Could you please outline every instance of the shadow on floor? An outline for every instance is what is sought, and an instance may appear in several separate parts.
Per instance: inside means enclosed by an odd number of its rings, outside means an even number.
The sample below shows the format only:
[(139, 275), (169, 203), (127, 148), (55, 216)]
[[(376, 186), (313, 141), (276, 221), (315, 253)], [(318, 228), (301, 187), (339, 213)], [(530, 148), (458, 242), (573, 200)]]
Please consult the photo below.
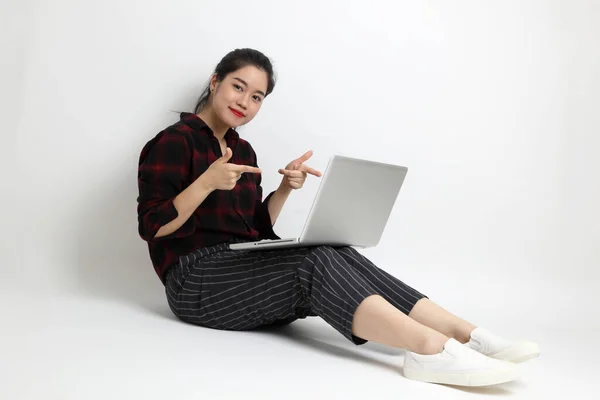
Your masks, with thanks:
[[(283, 326), (269, 326), (258, 328), (255, 332), (271, 336), (298, 344), (314, 350), (325, 352), (333, 356), (368, 364), (377, 368), (395, 373), (402, 373), (402, 363), (405, 350), (393, 348), (375, 343), (369, 342), (365, 345), (352, 347), (343, 336), (333, 338), (327, 334), (327, 341), (319, 340), (322, 332), (317, 332), (314, 327), (302, 326), (302, 320)], [(451, 389), (474, 394), (484, 394), (498, 396), (512, 396), (517, 391), (525, 387), (520, 381), (515, 381), (497, 385), (481, 387), (467, 387), (444, 385)], [(402, 361), (399, 357), (393, 362), (385, 362), (368, 356), (368, 351), (392, 356), (402, 356)]]

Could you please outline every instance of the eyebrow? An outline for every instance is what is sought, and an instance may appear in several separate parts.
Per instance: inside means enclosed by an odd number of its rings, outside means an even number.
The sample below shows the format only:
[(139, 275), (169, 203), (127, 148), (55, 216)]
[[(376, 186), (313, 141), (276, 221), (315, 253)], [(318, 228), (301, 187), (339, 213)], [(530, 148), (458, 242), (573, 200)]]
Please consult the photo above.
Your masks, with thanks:
[[(242, 78), (237, 77), (232, 78), (242, 83), (247, 87), (248, 87), (247, 81), (246, 83)], [(259, 90), (257, 90), (257, 93), (261, 94), (264, 97), (266, 97), (266, 95), (263, 91)]]

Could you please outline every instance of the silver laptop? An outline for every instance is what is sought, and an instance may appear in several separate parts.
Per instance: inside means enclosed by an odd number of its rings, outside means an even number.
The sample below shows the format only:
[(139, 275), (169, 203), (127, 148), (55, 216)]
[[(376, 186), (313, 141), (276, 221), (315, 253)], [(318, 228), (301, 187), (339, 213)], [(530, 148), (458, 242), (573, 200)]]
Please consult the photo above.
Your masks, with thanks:
[(231, 250), (256, 250), (323, 245), (340, 246), (352, 246), (360, 248), (373, 247), (379, 242), (407, 172), (407, 167), (335, 155), (330, 158), (300, 237), (296, 238), (257, 241), (231, 244)]

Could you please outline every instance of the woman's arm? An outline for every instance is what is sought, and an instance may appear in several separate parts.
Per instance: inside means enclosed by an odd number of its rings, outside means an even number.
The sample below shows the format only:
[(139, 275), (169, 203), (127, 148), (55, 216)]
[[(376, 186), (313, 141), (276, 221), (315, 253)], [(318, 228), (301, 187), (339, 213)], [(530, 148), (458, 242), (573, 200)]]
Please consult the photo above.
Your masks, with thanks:
[(322, 176), (322, 173), (303, 164), (306, 161), (312, 156), (312, 150), (310, 150), (300, 157), (292, 161), (283, 169), (279, 169), (279, 173), (283, 175), (282, 181), (278, 189), (275, 191), (268, 204), (268, 211), (270, 215), (272, 224), (274, 224), (280, 213), (286, 200), (293, 189), (302, 189), (308, 173), (318, 177)]
[(201, 175), (190, 185), (173, 199), (173, 204), (178, 214), (176, 218), (161, 227), (154, 236), (155, 239), (169, 235), (179, 229), (191, 216), (198, 207), (214, 189), (206, 181), (205, 175)]
[(138, 229), (141, 237), (148, 242), (192, 235), (195, 230), (195, 220), (189, 217), (194, 213), (191, 208), (194, 203), (203, 201), (208, 194), (204, 195), (202, 179), (186, 187), (184, 185), (190, 173), (188, 160), (192, 157), (188, 141), (183, 133), (171, 130), (166, 130), (145, 145), (140, 156), (138, 171), (138, 184), (139, 188), (138, 205)]
[(269, 200), (268, 205), (268, 209), (271, 220), (272, 225), (274, 225), (292, 189), (281, 185), (274, 193)]

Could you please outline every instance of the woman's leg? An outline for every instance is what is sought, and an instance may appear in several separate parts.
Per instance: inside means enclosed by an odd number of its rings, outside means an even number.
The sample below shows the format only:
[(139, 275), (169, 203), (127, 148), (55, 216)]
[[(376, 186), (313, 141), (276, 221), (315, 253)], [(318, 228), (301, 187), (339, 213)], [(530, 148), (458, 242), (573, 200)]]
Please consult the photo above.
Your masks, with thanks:
[[(447, 311), (385, 271), (380, 269), (354, 249), (349, 247), (336, 247), (336, 251), (360, 274), (388, 301), (415, 321), (456, 340), (481, 353), (497, 359), (519, 362), (535, 357), (540, 354), (539, 346), (535, 343), (527, 341), (513, 341), (507, 340), (469, 322)], [(415, 296), (423, 296), (414, 303)]]
[(383, 297), (401, 311), (416, 321), (445, 335), (464, 343), (469, 341), (470, 334), (477, 326), (458, 317), (439, 306), (411, 287), (375, 265), (368, 259), (352, 247), (335, 247), (336, 251), (354, 268), (358, 271), (369, 284), (378, 290)]
[[(376, 289), (332, 247), (321, 246), (311, 248), (256, 252), (223, 251), (210, 257), (196, 252), (191, 255), (193, 262), (176, 266), (167, 276), (166, 289), (171, 309), (182, 320), (217, 329), (238, 330), (251, 329), (295, 316), (318, 315), (352, 342), (359, 345), (369, 340), (396, 347), (406, 348), (403, 370), (407, 378), (430, 382), (469, 386), (495, 384), (515, 379), (518, 375), (512, 364), (488, 358), (409, 317), (382, 297)], [(411, 310), (419, 299), (416, 294), (414, 299), (405, 299), (404, 307)]]
[(418, 301), (410, 313), (409, 316), (415, 320), (448, 336), (453, 338), (462, 343), (467, 343), (470, 339), (470, 335), (477, 327), (471, 323), (449, 312), (427, 298)]
[(422, 324), (407, 316), (379, 295), (374, 295), (365, 299), (357, 309), (354, 315), (353, 332), (356, 336), (395, 347), (404, 348), (419, 354), (436, 354), (441, 352), (449, 338), (443, 334)]
[(228, 330), (245, 330), (283, 321), (290, 322), (299, 315), (307, 313), (297, 277), (297, 267), (307, 255), (308, 251), (267, 251), (253, 252), (229, 250), (225, 243), (207, 248), (200, 249), (180, 258), (180, 262), (167, 275), (166, 294), (171, 309), (177, 317), (184, 321), (210, 328)]
[(362, 344), (369, 340), (396, 347), (405, 348), (420, 354), (430, 354), (439, 353), (448, 338), (436, 331), (420, 324), (399, 311), (385, 300), (331, 247), (321, 247), (255, 252), (240, 252), (224, 251), (207, 256), (194, 252), (170, 273), (167, 280), (167, 294), (172, 311), (182, 320), (211, 328), (233, 330), (245, 330), (291, 318), (318, 315), (355, 344)]
[[(313, 310), (326, 321), (359, 346), (369, 340), (395, 347), (404, 348), (419, 354), (439, 354), (448, 340), (444, 335), (413, 320), (388, 302), (354, 269), (346, 261), (334, 248), (327, 246), (320, 246), (313, 249), (306, 259), (307, 261), (299, 269), (302, 286)], [(407, 307), (414, 305), (413, 300), (407, 302)]]

